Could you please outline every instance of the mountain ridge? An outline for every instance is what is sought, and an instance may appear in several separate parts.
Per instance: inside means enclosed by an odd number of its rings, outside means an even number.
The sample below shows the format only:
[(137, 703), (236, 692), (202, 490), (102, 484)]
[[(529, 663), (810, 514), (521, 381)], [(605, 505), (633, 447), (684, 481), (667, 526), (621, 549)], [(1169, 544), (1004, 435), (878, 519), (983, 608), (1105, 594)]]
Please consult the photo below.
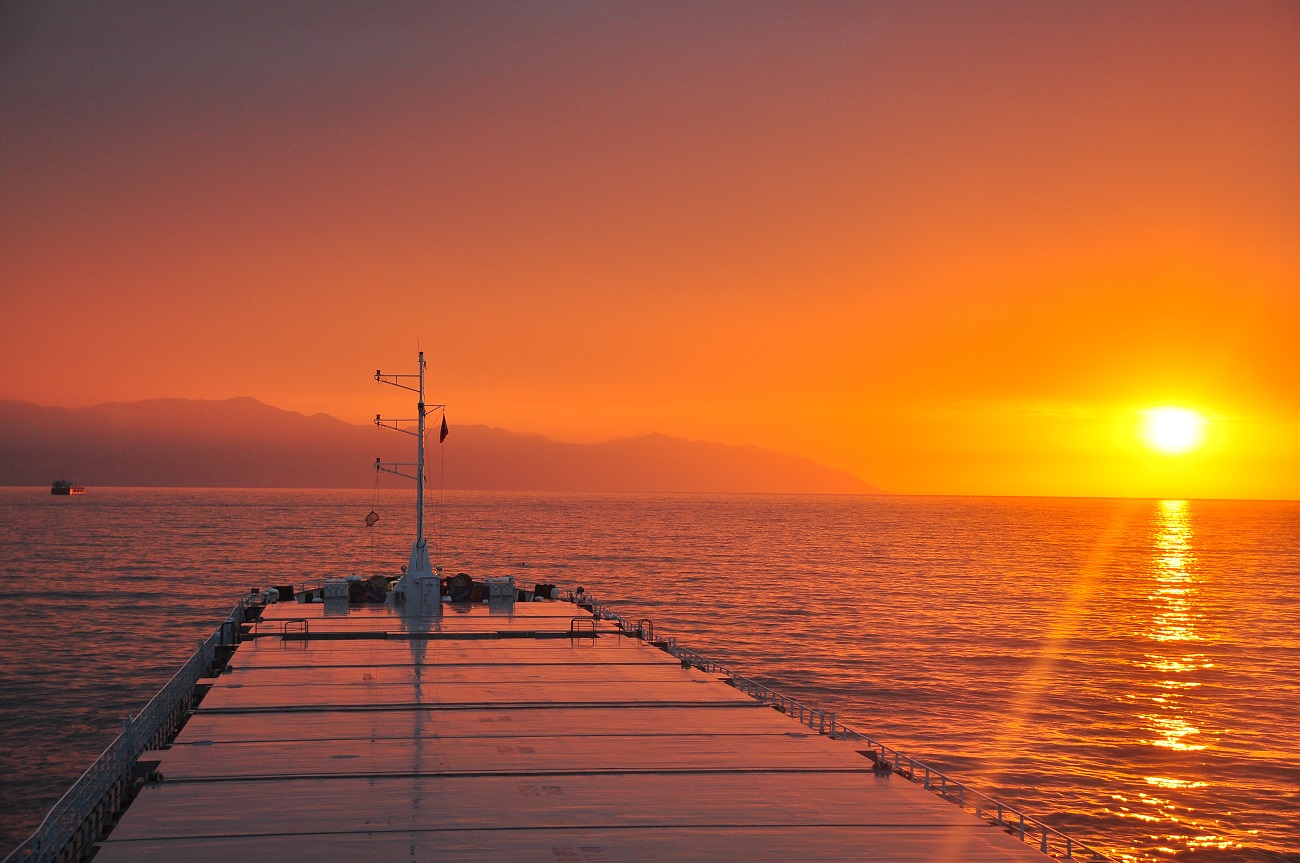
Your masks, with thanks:
[[(373, 460), (408, 461), (413, 457), (408, 437), (350, 423), (321, 411), (310, 415), (274, 407), (249, 396), (217, 400), (162, 398), (69, 408), (0, 399), (0, 485), (44, 485), (56, 478), (74, 478), (82, 485), (164, 487), (367, 487), (374, 482)], [(520, 491), (883, 494), (853, 475), (804, 458), (757, 447), (678, 438), (657, 432), (589, 444), (558, 442), (541, 435), (476, 424), (452, 425), (446, 446), (453, 459), (430, 458), (430, 476), (445, 464), (445, 488)]]

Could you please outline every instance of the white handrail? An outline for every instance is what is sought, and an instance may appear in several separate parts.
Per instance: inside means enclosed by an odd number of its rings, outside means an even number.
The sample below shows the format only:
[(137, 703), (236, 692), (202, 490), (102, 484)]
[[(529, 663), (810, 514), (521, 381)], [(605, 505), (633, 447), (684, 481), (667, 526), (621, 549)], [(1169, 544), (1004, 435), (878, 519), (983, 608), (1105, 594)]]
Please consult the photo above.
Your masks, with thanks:
[(4, 858), (3, 863), (50, 863), (69, 856), (75, 859), (88, 852), (95, 841), (108, 831), (136, 791), (133, 774), (140, 757), (145, 751), (165, 745), (179, 729), (186, 711), (192, 707), (195, 683), (207, 674), (216, 657), (216, 648), (237, 642), (240, 626), (246, 621), (247, 599), (242, 597), (226, 620), (207, 638), (200, 641), (197, 650), (136, 716), (127, 718), (121, 732), (82, 775), (54, 805), (33, 833)]

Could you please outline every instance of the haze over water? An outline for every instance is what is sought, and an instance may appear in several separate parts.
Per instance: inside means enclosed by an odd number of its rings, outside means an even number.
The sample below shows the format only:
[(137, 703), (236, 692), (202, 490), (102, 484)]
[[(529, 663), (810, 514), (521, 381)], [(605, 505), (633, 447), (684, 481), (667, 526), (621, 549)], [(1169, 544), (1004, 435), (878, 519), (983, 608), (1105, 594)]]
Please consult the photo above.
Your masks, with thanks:
[[(663, 633), (787, 693), (837, 712), (840, 719), (1058, 826), (1118, 859), (1300, 860), (1300, 833), (1293, 821), (1300, 798), (1300, 747), (1295, 740), (1293, 710), (1300, 697), (1300, 503), (916, 497), (539, 495), (456, 493), (432, 521), (447, 569), (585, 587), (630, 618), (649, 617)], [(11, 587), (0, 651), (0, 852), (15, 844), (186, 657), (246, 589), (350, 572), (392, 571), (404, 560), (413, 520), (407, 493), (137, 489), (94, 489), (83, 499), (55, 499), (40, 489), (0, 489), (0, 572)], [(171, 622), (173, 636), (160, 644), (138, 641), (133, 623), (147, 614)], [(362, 521), (373, 506), (382, 520), (369, 532)]]

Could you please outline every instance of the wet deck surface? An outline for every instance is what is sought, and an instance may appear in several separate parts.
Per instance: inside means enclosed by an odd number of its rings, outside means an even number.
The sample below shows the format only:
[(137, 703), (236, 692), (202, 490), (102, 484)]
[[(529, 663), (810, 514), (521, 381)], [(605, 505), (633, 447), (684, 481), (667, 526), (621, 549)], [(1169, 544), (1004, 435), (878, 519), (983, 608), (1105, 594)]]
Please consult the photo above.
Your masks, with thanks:
[(268, 606), (254, 640), (243, 643), (170, 749), (158, 752), (163, 780), (146, 786), (101, 848), (96, 861), (210, 860), (741, 861), (794, 860), (967, 861), (1045, 861), (1036, 851), (899, 776), (878, 776), (851, 743), (822, 736), (697, 669), (682, 669), (674, 657), (603, 625), (600, 638), (567, 638), (572, 618), (586, 614), (568, 603), (528, 603), (505, 615), (482, 606), (429, 621), (410, 621), (386, 607), (360, 607), (343, 616), (329, 615), (321, 605)]

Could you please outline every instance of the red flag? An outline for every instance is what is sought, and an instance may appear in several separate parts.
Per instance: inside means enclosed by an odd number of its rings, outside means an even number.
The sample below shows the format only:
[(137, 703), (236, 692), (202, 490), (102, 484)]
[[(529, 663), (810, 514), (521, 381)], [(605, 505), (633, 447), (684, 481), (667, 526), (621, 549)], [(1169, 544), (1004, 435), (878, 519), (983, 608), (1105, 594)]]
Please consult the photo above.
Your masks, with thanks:
[(442, 419), (439, 440), (440, 443), (444, 442), (449, 432), (447, 421), (444, 413)]

